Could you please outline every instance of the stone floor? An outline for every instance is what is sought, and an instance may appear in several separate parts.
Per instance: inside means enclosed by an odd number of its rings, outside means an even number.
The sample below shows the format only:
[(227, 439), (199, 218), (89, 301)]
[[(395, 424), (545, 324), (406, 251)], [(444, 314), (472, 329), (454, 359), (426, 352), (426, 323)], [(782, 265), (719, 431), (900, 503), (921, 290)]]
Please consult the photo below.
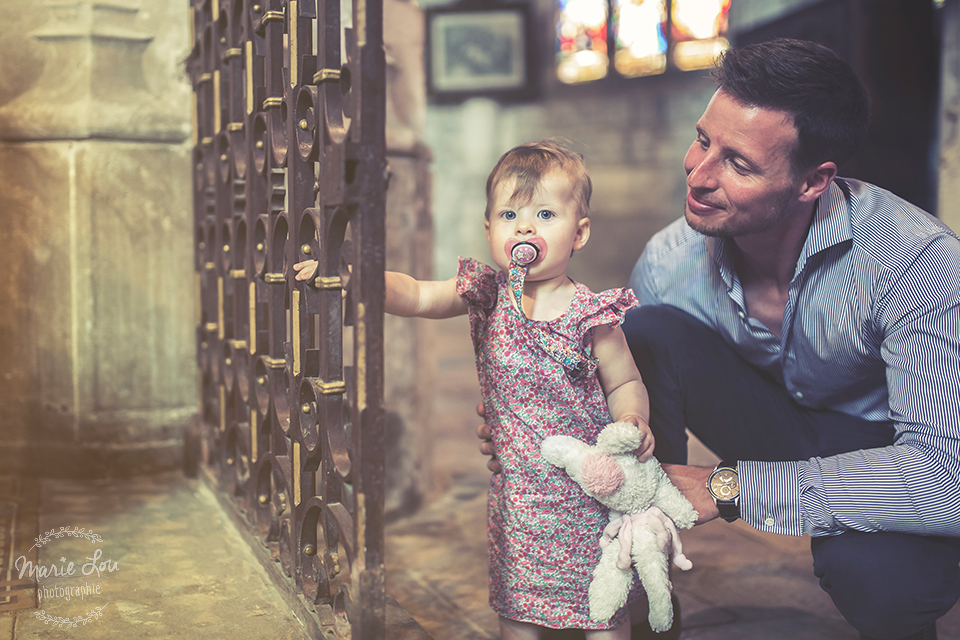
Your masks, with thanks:
[[(28, 539), (26, 547), (37, 539), (39, 556), (32, 565), (60, 575), (40, 575), (39, 607), (3, 612), (4, 599), (0, 598), (0, 640), (174, 638), (217, 640), (232, 637), (259, 640), (306, 640), (311, 636), (296, 610), (288, 605), (251, 549), (249, 538), (240, 531), (205, 481), (189, 479), (178, 472), (140, 478), (99, 482), (39, 480), (39, 538)], [(427, 633), (388, 597), (386, 640), (427, 640)], [(0, 570), (0, 580), (10, 580), (9, 572)]]
[[(205, 484), (175, 473), (124, 481), (96, 482), (40, 481), (39, 533), (68, 529), (82, 536), (48, 535), (39, 549), (40, 566), (75, 567), (74, 577), (44, 579), (41, 608), (0, 613), (0, 640), (176, 638), (211, 639), (306, 639), (304, 627), (277, 592), (240, 533)], [(436, 488), (416, 515), (391, 523), (387, 531), (387, 591), (437, 640), (492, 640), (498, 637), (496, 616), (488, 609), (485, 548), (485, 494), (489, 477), (473, 431), (478, 421), (473, 409), (478, 395), (466, 324), (458, 320), (437, 324), (441, 361), (437, 378), (434, 453)], [(684, 550), (695, 566), (690, 572), (674, 572), (674, 584), (682, 605), (683, 640), (812, 640), (817, 639), (856, 640), (857, 635), (838, 615), (813, 578), (807, 540), (762, 534), (741, 523), (713, 522), (683, 533)], [(960, 606), (939, 622), (940, 640), (960, 640)], [(692, 455), (705, 463), (716, 458), (702, 447), (693, 446)], [(84, 576), (93, 548), (102, 550), (94, 571)], [(90, 588), (88, 592), (67, 599), (65, 587)], [(61, 618), (81, 619), (75, 628), (57, 625)], [(81, 534), (92, 533), (102, 540), (95, 545)]]
[[(292, 614), (205, 483), (184, 478), (179, 472), (124, 481), (74, 482), (59, 480), (41, 480), (40, 521), (41, 543), (38, 566), (64, 568), (69, 575), (71, 562), (75, 564), (73, 575), (40, 579), (40, 608), (0, 614), (0, 640), (44, 640), (50, 638), (189, 638), (217, 640), (229, 637), (295, 639), (305, 638), (302, 625)], [(79, 623), (63, 625), (63, 619)], [(64, 529), (76, 535), (58, 533)]]

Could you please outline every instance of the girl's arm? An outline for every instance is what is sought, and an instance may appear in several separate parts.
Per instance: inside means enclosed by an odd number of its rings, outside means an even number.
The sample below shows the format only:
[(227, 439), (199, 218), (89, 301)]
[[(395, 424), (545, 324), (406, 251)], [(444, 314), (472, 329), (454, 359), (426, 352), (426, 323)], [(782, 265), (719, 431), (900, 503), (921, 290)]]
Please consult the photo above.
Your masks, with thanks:
[[(456, 290), (456, 278), (445, 281), (419, 281), (405, 274), (387, 271), (385, 275), (386, 294), (385, 299), (385, 313), (406, 317), (446, 318), (462, 315), (467, 311), (466, 305), (462, 300)], [(292, 265), (297, 274), (294, 279), (302, 281), (310, 280), (316, 271), (317, 261), (309, 260)]]
[(405, 317), (446, 318), (462, 315), (467, 312), (467, 307), (456, 291), (456, 278), (444, 281), (419, 281), (406, 274), (387, 271), (385, 275), (386, 292), (385, 311), (391, 314)]
[(608, 407), (613, 419), (618, 422), (631, 422), (637, 425), (643, 436), (642, 444), (637, 453), (639, 459), (644, 462), (652, 456), (655, 443), (654, 438), (648, 424), (650, 411), (648, 394), (632, 356), (622, 330), (619, 326), (599, 326), (594, 328), (593, 337), (593, 354), (598, 360), (598, 377), (607, 399)]

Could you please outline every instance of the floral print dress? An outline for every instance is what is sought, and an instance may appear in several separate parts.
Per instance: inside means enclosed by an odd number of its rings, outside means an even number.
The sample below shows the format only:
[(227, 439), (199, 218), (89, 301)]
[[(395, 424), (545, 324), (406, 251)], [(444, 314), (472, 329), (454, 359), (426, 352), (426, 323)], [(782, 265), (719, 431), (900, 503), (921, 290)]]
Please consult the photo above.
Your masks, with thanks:
[[(601, 629), (618, 627), (627, 620), (626, 607), (605, 624), (589, 618), (588, 587), (600, 555), (599, 539), (608, 519), (608, 509), (587, 494), (563, 471), (541, 458), (540, 445), (545, 437), (563, 433), (594, 445), (599, 431), (612, 421), (596, 372), (596, 361), (590, 358), (593, 327), (620, 324), (626, 311), (637, 304), (634, 294), (625, 288), (596, 294), (577, 282), (575, 295), (565, 314), (551, 321), (528, 321), (511, 302), (511, 292), (505, 274), (477, 261), (461, 257), (456, 289), (469, 308), (471, 331), (484, 406), (502, 472), (492, 477), (488, 501), (488, 539), (491, 606), (501, 617), (551, 628)], [(581, 369), (569, 369), (542, 347), (544, 340), (565, 342), (587, 356)]]

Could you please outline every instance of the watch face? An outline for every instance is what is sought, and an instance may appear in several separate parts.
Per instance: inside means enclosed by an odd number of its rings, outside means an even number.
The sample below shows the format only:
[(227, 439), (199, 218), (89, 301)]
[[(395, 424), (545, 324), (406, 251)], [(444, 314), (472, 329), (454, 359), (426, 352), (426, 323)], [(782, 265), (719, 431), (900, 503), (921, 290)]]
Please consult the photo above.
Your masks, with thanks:
[(711, 476), (709, 488), (711, 492), (717, 500), (733, 500), (739, 495), (738, 477), (735, 471), (728, 469), (720, 469)]

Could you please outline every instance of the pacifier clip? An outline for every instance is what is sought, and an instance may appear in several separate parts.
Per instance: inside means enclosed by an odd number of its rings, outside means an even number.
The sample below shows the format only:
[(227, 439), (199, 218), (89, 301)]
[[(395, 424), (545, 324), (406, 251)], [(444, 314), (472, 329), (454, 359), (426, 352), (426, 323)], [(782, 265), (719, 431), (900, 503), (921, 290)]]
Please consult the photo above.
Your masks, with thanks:
[(525, 326), (534, 339), (547, 354), (566, 368), (574, 370), (581, 370), (594, 360), (583, 353), (581, 349), (573, 346), (571, 341), (553, 333), (549, 333), (526, 317), (522, 307), (522, 295), (526, 275), (529, 269), (529, 265), (536, 260), (539, 255), (539, 248), (531, 242), (520, 242), (511, 249), (511, 261), (508, 275), (509, 285), (515, 299), (517, 309), (524, 321)]

